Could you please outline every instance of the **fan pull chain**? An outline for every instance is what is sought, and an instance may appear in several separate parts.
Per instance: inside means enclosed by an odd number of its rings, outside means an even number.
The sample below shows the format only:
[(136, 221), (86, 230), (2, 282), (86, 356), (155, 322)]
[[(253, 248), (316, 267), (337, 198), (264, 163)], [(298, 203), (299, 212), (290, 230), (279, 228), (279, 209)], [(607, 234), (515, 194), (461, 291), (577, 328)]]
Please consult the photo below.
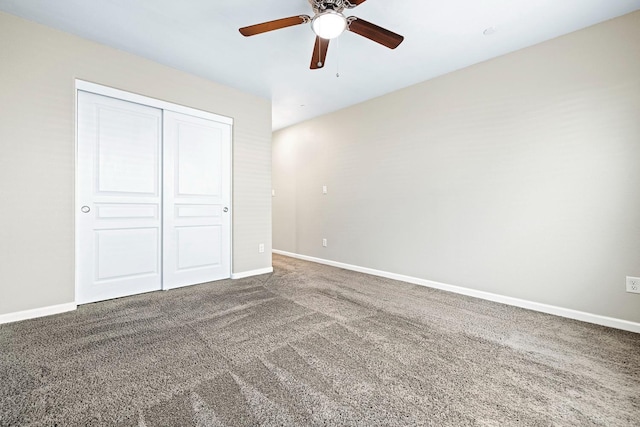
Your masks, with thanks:
[(336, 78), (338, 78), (340, 77), (339, 68), (340, 48), (339, 50), (339, 38), (336, 38)]
[(316, 37), (316, 40), (318, 44), (318, 59), (317, 66), (322, 68), (323, 64), (321, 60), (322, 54), (321, 50), (322, 46), (322, 45), (321, 41), (319, 37)]

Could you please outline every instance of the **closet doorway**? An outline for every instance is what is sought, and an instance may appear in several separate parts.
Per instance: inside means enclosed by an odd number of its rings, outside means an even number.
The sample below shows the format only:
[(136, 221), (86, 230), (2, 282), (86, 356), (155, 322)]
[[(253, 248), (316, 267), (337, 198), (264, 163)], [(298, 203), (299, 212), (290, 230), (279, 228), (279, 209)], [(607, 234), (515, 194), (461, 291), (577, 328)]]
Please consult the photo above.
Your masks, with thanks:
[(228, 278), (231, 274), (231, 119), (77, 80), (76, 261), (76, 302), (81, 304), (163, 289), (168, 289)]

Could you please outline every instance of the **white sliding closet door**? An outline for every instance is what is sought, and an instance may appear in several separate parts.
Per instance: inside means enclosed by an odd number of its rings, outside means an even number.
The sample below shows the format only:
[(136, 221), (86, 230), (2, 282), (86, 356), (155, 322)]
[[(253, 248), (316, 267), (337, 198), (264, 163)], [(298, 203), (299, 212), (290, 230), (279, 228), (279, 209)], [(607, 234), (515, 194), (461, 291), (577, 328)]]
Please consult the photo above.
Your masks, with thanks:
[(162, 110), (94, 94), (78, 91), (78, 155), (76, 216), (77, 238), (77, 303), (85, 303), (161, 289), (161, 166), (162, 144)]
[[(81, 304), (163, 289), (168, 289), (228, 278), (231, 274), (231, 119), (84, 82), (78, 90), (77, 108), (76, 289), (76, 302)], [(99, 92), (103, 95), (82, 91), (84, 87)]]
[(230, 176), (231, 142), (231, 125), (165, 110), (164, 117), (164, 208), (163, 281), (166, 289), (227, 278), (231, 275), (230, 255), (231, 243), (231, 215), (229, 211), (231, 188)]

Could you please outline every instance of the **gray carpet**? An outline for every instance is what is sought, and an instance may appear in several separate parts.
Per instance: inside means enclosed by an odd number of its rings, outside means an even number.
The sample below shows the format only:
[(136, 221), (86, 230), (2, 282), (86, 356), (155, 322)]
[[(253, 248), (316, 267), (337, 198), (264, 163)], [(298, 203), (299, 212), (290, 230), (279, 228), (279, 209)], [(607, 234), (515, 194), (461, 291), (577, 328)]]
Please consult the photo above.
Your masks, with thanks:
[(567, 425), (638, 426), (640, 422), (640, 335), (615, 330), (284, 257), (274, 256), (275, 274), (241, 280), (221, 282), (86, 305), (71, 313), (0, 326), (0, 425), (245, 426), (294, 426), (313, 425), (360, 426)]

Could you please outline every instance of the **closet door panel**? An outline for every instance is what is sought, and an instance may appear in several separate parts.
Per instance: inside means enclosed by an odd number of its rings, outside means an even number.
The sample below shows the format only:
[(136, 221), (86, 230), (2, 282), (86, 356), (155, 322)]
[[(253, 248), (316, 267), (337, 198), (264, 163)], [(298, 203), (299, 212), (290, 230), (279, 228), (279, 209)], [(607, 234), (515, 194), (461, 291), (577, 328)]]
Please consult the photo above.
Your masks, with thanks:
[(162, 144), (162, 110), (95, 94), (78, 91), (78, 156), (76, 220), (77, 303), (86, 303), (161, 289), (161, 166)]
[(231, 129), (230, 125), (165, 110), (164, 119), (164, 223), (163, 264), (164, 288), (167, 289), (222, 279), (230, 277), (231, 226), (230, 197), (231, 192), (230, 175)]

